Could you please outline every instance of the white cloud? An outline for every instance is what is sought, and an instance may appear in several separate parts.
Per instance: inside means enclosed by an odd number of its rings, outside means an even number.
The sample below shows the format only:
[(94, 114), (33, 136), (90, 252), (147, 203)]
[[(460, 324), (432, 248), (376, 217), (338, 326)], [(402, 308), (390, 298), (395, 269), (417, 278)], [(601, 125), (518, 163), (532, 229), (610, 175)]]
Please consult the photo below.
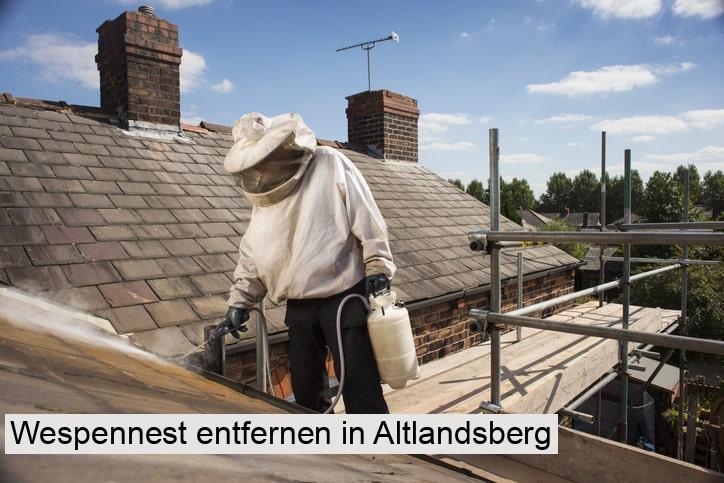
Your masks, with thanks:
[(527, 153), (520, 153), (516, 154), (512, 154), (502, 155), (500, 157), (501, 162), (509, 164), (530, 164), (541, 163), (549, 161), (549, 158), (537, 154)]
[(573, 141), (575, 142), (570, 142), (567, 144), (571, 147), (582, 147), (586, 146), (586, 144)]
[(97, 43), (80, 41), (67, 34), (46, 33), (28, 36), (23, 44), (11, 49), (0, 51), (0, 60), (24, 62), (36, 65), (39, 69), (40, 77), (49, 82), (70, 82), (86, 88), (99, 89), (99, 76), (95, 62), (94, 57), (97, 52)]
[(692, 69), (696, 67), (696, 64), (688, 62), (684, 62), (677, 64), (671, 64), (655, 66), (652, 69), (655, 74), (660, 75), (669, 75), (687, 71)]
[(526, 89), (530, 93), (540, 93), (564, 95), (572, 97), (594, 94), (600, 94), (629, 91), (635, 88), (654, 84), (659, 81), (659, 76), (669, 75), (690, 70), (696, 66), (692, 63), (685, 62), (677, 64), (657, 65), (640, 64), (636, 65), (620, 65), (606, 66), (594, 71), (573, 71), (557, 82), (541, 84), (529, 84)]
[(470, 142), (455, 142), (451, 143), (441, 142), (434, 142), (422, 145), (420, 149), (422, 150), (447, 152), (452, 151), (467, 151), (475, 149), (478, 146), (474, 143)]
[[(177, 9), (181, 9), (191, 7), (204, 6), (210, 4), (213, 0), (156, 0), (156, 4), (160, 5), (161, 8), (172, 10)], [(135, 5), (139, 3), (137, 0), (116, 0), (117, 3), (126, 4), (131, 4)]]
[(687, 123), (677, 117), (672, 116), (668, 116), (648, 115), (650, 116), (638, 116), (615, 119), (606, 119), (596, 124), (591, 126), (591, 130), (602, 130), (612, 134), (666, 134), (686, 131), (688, 127)]
[(446, 114), (444, 113), (426, 113), (421, 116), (421, 122), (433, 123), (443, 125), (467, 125), (473, 122), (467, 114), (459, 113)]
[(693, 110), (683, 113), (682, 116), (689, 122), (692, 127), (703, 129), (713, 129), (721, 125), (724, 125), (724, 109), (703, 109), (701, 110)]
[(607, 66), (595, 71), (573, 71), (557, 82), (542, 84), (529, 84), (526, 90), (530, 93), (541, 93), (565, 95), (573, 97), (590, 94), (628, 91), (634, 88), (649, 85), (656, 83), (658, 79), (649, 67), (645, 65), (616, 65)]
[(228, 93), (232, 91), (235, 87), (233, 83), (225, 78), (220, 82), (211, 86), (214, 91), (221, 93)]
[(633, 138), (632, 137), (632, 142), (641, 143), (645, 143), (654, 141), (656, 139), (654, 136), (648, 135), (641, 135)]
[(662, 165), (673, 166), (683, 163), (695, 163), (700, 170), (707, 169), (717, 170), (724, 169), (724, 147), (720, 146), (707, 146), (692, 153), (652, 154), (645, 155), (643, 160), (652, 164), (655, 169), (661, 169)]
[(724, 1), (720, 0), (675, 0), (672, 8), (674, 15), (685, 17), (699, 17), (705, 19), (713, 18), (724, 13)]
[(654, 37), (653, 41), (655, 44), (662, 45), (683, 44), (682, 38), (674, 36), (667, 34), (665, 35), (661, 35)]
[(180, 69), (180, 88), (181, 92), (189, 92), (199, 88), (205, 83), (204, 74), (207, 67), (205, 59), (202, 55), (188, 49), (184, 49)]
[(566, 124), (575, 123), (592, 120), (594, 118), (591, 116), (580, 114), (561, 114), (557, 115), (551, 116), (547, 118), (539, 119), (532, 121), (536, 124), (554, 123), (555, 124)]
[(471, 38), (470, 37), (470, 34), (467, 32), (462, 32), (458, 34), (458, 38), (462, 40)]
[(483, 124), (487, 124), (490, 120), (491, 118), (487, 116), (480, 116), (477, 120), (478, 123)]
[(605, 18), (638, 19), (650, 17), (659, 13), (662, 7), (662, 0), (578, 0), (579, 4), (584, 7), (593, 10), (596, 15)]

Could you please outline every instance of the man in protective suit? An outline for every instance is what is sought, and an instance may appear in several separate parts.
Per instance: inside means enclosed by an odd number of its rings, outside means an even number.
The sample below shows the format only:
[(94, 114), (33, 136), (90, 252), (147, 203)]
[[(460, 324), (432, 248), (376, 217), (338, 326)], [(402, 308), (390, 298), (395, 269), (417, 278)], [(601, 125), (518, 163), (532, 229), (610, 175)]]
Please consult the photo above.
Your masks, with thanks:
[[(385, 223), (362, 175), (349, 159), (333, 148), (317, 146), (315, 135), (297, 114), (285, 114), (270, 118), (257, 113), (250, 113), (241, 117), (233, 126), (234, 144), (225, 158), (224, 168), (234, 175), (253, 207), (249, 226), (240, 244), (240, 255), (228, 301), (229, 309), (221, 328), (234, 331), (241, 329), (249, 317), (249, 309), (268, 295), (275, 304), (287, 300), (285, 323), (289, 329), (292, 389), (297, 403), (318, 412), (324, 412), (329, 406), (325, 361), (328, 349), (332, 351), (336, 373), (340, 371), (336, 327), (336, 314), (341, 301), (348, 293), (375, 294), (389, 288), (389, 280), (395, 272)], [(343, 397), (347, 413), (388, 413), (388, 408), (384, 399), (366, 325), (367, 311), (361, 300), (354, 298), (346, 302), (342, 315), (342, 339), (346, 370)]]

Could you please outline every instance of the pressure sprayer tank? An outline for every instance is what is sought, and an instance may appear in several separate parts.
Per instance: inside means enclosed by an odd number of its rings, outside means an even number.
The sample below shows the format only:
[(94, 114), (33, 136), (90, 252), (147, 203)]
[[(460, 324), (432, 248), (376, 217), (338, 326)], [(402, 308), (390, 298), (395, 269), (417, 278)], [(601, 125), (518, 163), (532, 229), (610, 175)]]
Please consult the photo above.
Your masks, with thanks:
[(367, 320), (370, 339), (380, 375), (382, 381), (395, 389), (402, 389), (409, 380), (416, 379), (420, 377), (411, 325), (408, 312), (401, 304), (396, 304), (396, 294), (393, 290), (388, 293), (375, 297), (370, 297), (370, 313)]

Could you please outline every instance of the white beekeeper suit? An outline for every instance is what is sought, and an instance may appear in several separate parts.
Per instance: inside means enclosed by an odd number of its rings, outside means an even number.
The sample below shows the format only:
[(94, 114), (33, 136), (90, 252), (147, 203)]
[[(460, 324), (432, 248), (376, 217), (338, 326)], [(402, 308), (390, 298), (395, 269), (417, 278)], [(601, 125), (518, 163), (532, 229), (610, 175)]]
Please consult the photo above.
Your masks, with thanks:
[[(331, 147), (318, 147), (313, 133), (297, 114), (285, 114), (270, 118), (251, 112), (239, 119), (233, 126), (234, 145), (226, 157), (224, 166), (227, 171), (236, 175), (240, 185), (253, 205), (250, 223), (240, 245), (240, 255), (228, 301), (229, 306), (249, 308), (268, 294), (275, 304), (287, 299), (304, 299), (329, 297), (350, 287), (368, 275), (381, 273), (391, 278), (395, 271), (384, 220), (361, 173), (346, 156)], [(288, 154), (278, 154), (280, 149)]]

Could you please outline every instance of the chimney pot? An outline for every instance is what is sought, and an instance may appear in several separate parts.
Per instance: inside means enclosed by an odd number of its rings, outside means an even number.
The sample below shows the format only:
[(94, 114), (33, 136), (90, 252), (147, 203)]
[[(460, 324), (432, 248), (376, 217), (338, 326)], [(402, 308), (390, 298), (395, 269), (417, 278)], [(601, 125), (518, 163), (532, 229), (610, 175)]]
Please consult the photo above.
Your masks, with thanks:
[(143, 5), (145, 6), (141, 6), (138, 8), (138, 12), (145, 14), (151, 17), (156, 17), (155, 10), (152, 6), (147, 6)]
[(348, 121), (348, 141), (353, 144), (359, 144), (367, 146), (380, 153), (384, 159), (413, 162), (418, 162), (418, 126), (419, 110), (417, 100), (388, 90), (379, 90), (375, 91), (366, 91), (347, 97), (348, 105), (346, 110)]

